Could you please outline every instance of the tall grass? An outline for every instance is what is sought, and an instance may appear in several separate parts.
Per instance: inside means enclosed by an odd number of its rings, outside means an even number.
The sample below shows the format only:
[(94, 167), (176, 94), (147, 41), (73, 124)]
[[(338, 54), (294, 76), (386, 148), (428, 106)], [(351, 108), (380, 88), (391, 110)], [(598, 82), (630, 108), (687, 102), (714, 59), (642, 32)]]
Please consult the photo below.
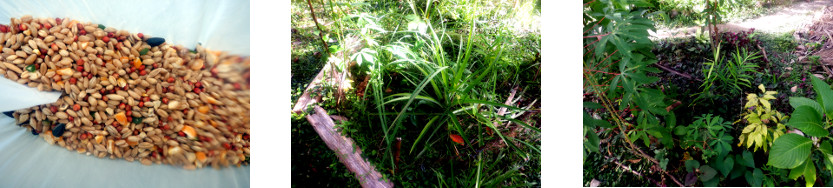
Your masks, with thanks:
[[(347, 61), (355, 61), (370, 78), (368, 93), (369, 109), (374, 118), (369, 118), (373, 128), (381, 134), (382, 152), (379, 167), (392, 170), (396, 165), (408, 169), (414, 169), (437, 159), (445, 163), (438, 167), (434, 166), (423, 172), (436, 178), (435, 186), (445, 187), (490, 187), (505, 185), (505, 180), (520, 181), (522, 186), (528, 183), (519, 169), (522, 164), (537, 164), (522, 161), (540, 159), (540, 129), (508, 115), (497, 116), (499, 108), (507, 108), (507, 114), (518, 114), (527, 110), (503, 103), (506, 87), (499, 84), (503, 79), (520, 80), (522, 72), (529, 69), (521, 65), (538, 66), (540, 64), (525, 64), (516, 62), (517, 54), (508, 54), (508, 50), (517, 50), (514, 26), (505, 21), (491, 21), (501, 19), (498, 14), (521, 14), (506, 11), (513, 7), (522, 7), (525, 11), (533, 7), (533, 1), (481, 1), (457, 0), (453, 1), (410, 1), (400, 4), (382, 1), (373, 1), (361, 3), (338, 3), (329, 1), (332, 10), (356, 10), (340, 19), (338, 36), (345, 35), (351, 31), (361, 36), (366, 45)], [(511, 122), (531, 130), (534, 139), (528, 140), (513, 138), (502, 134), (507, 131), (495, 126)], [(402, 148), (403, 164), (396, 164), (394, 142), (399, 137), (409, 144)], [(495, 153), (482, 152), (485, 144), (499, 140), (509, 148)], [(462, 136), (465, 145), (456, 145), (448, 139), (451, 134)], [(495, 4), (504, 4), (502, 10), (483, 11), (485, 7), (499, 7)], [(470, 161), (458, 162), (465, 155), (477, 156)], [(460, 17), (449, 19), (445, 16), (456, 14)], [(391, 93), (385, 91), (396, 85)], [(495, 134), (486, 135), (487, 129)], [(478, 28), (484, 24), (490, 28)]]

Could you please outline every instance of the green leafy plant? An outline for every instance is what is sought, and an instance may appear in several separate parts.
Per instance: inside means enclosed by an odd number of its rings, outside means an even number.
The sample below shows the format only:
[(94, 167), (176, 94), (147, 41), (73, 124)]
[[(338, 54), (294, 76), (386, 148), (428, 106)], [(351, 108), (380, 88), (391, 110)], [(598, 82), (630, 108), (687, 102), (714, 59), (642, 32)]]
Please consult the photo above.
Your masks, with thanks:
[(705, 114), (695, 118), (694, 122), (687, 126), (679, 126), (675, 128), (674, 133), (679, 136), (682, 136), (680, 145), (683, 149), (692, 147), (702, 153), (702, 159), (707, 162), (712, 158), (716, 156), (724, 156), (731, 151), (731, 143), (733, 138), (724, 131), (728, 130), (731, 126), (731, 122), (725, 121), (721, 117), (710, 114)]
[(714, 57), (710, 62), (704, 63), (705, 67), (703, 73), (705, 78), (701, 87), (702, 91), (695, 94), (695, 102), (691, 103), (693, 105), (699, 102), (710, 101), (719, 94), (726, 93), (730, 95), (738, 95), (746, 88), (751, 87), (751, 81), (753, 78), (753, 74), (758, 66), (750, 62), (760, 57), (756, 52), (751, 53), (745, 49), (736, 49), (731, 61), (724, 62), (720, 54), (720, 45), (713, 51)]
[[(585, 0), (584, 9), (583, 29), (584, 33), (583, 74), (585, 94), (592, 94), (594, 102), (601, 104), (606, 112), (610, 114), (614, 128), (620, 136), (616, 137), (624, 140), (623, 144), (632, 152), (640, 157), (660, 166), (664, 166), (662, 160), (666, 165), (668, 160), (655, 158), (647, 154), (635, 144), (639, 143), (648, 147), (662, 145), (669, 146), (673, 145), (672, 132), (676, 118), (671, 110), (666, 108), (671, 104), (671, 100), (666, 98), (662, 90), (645, 87), (658, 81), (657, 77), (649, 76), (650, 73), (659, 73), (660, 70), (649, 65), (657, 62), (656, 57), (651, 50), (653, 43), (648, 37), (648, 30), (655, 30), (653, 22), (647, 18), (649, 8), (654, 6), (647, 1), (621, 1), (599, 0)], [(684, 186), (674, 177), (670, 177), (678, 186)]]
[[(767, 164), (777, 168), (790, 169), (789, 178), (796, 179), (803, 176), (807, 186), (813, 186), (817, 176), (816, 170), (821, 163), (830, 170), (833, 163), (833, 150), (831, 150), (830, 135), (829, 130), (831, 123), (830, 115), (833, 115), (833, 90), (828, 84), (814, 76), (810, 75), (811, 81), (813, 88), (817, 95), (816, 100), (802, 97), (790, 97), (790, 104), (794, 109), (792, 116), (787, 125), (801, 131), (783, 135), (774, 141), (769, 155)], [(813, 151), (820, 156), (821, 161), (815, 161), (813, 155)]]
[[(776, 99), (774, 95), (777, 94), (777, 91), (767, 91), (762, 84), (757, 87), (762, 91), (761, 95), (751, 93), (747, 95), (747, 102), (744, 107), (746, 111), (743, 118), (747, 122), (747, 126), (743, 130), (739, 138), (738, 146), (744, 145), (748, 148), (755, 145), (754, 150), (756, 152), (758, 148), (762, 148), (766, 152), (772, 141), (784, 134), (785, 130), (785, 125), (781, 123), (789, 118), (781, 113), (773, 109), (769, 100)], [(767, 126), (773, 124), (776, 126)]]

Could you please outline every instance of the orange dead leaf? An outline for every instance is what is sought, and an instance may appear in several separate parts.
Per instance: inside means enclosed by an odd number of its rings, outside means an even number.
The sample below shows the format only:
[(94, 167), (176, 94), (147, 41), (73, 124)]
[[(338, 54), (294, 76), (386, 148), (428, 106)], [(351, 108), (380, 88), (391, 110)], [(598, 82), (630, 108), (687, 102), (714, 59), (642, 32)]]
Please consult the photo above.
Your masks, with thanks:
[(462, 145), (465, 145), (462, 137), (458, 135), (454, 134), (451, 134), (449, 135), (452, 140), (453, 141)]

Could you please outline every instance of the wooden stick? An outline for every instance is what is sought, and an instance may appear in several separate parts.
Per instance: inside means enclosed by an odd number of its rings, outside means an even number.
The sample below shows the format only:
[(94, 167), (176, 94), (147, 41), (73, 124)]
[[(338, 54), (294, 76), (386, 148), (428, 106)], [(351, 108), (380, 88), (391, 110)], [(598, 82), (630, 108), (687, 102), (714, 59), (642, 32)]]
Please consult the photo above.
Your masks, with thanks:
[(329, 52), (328, 50), (329, 46), (325, 40), (323, 38), (323, 32), (324, 32), (321, 28), (321, 27), (316, 18), (313, 7), (312, 8), (311, 1), (309, 0), (307, 0), (308, 5), (311, 12), (312, 17), (314, 22), (315, 22), (317, 27), (319, 31), (319, 36), (321, 40), (324, 45), (324, 51), (328, 53)]
[(353, 147), (354, 143), (352, 139), (342, 136), (334, 127), (335, 125), (333, 121), (322, 107), (315, 105), (314, 108), (314, 114), (307, 115), (306, 118), (310, 123), (318, 134), (328, 147), (336, 153), (341, 163), (345, 165), (349, 171), (353, 172), (355, 176), (360, 182), (363, 187), (393, 187), (393, 184), (383, 179), (382, 175), (367, 161), (361, 157), (362, 149)]

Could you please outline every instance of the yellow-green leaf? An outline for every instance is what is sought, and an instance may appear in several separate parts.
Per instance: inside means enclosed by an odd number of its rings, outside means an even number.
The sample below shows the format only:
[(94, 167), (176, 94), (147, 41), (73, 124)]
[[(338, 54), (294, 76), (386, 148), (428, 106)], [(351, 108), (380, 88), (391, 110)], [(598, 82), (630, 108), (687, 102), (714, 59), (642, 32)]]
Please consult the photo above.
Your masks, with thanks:
[(766, 92), (765, 88), (763, 84), (761, 84), (757, 87), (762, 91), (760, 92)]
[(759, 100), (761, 104), (765, 107), (765, 110), (767, 110), (771, 109), (771, 105), (769, 101), (765, 100)]

